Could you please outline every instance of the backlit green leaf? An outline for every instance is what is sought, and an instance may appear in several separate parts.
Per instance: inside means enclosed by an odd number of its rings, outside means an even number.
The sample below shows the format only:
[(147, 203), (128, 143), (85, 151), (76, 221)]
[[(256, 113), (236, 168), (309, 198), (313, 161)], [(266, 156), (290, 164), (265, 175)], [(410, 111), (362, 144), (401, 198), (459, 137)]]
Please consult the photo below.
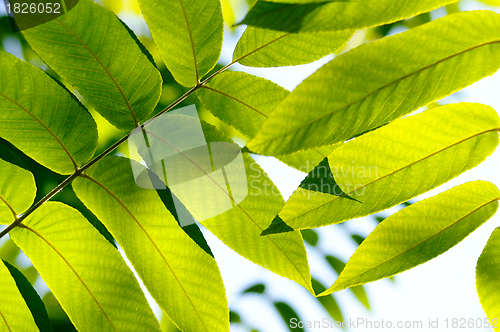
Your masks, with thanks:
[(434, 108), (419, 114), (401, 119), (346, 143), (329, 155), (329, 163), (336, 182), (346, 194), (354, 199), (349, 199), (343, 196), (334, 196), (298, 188), (280, 213), (281, 219), (294, 229), (312, 228), (337, 223), (354, 218), (369, 215), (406, 201), (446, 182), (465, 171), (478, 165), (495, 150), (499, 142), (498, 131), (500, 127), (500, 120), (497, 113), (489, 106), (470, 103), (461, 103)]
[(254, 5), (240, 24), (259, 27), (281, 31), (292, 32), (334, 31), (349, 29), (360, 29), (377, 26), (403, 20), (457, 1), (458, 0), (426, 0), (407, 2), (400, 1), (382, 0), (338, 1), (327, 1), (321, 2), (297, 0), (276, 0), (269, 2), (260, 0)]
[(20, 167), (13, 164), (13, 158), (19, 159), (14, 154), (5, 148), (0, 146), (0, 224), (11, 224), (17, 216), (25, 211), (33, 204), (36, 193), (36, 186), (32, 173)]
[[(305, 332), (303, 327), (298, 326), (298, 322), (302, 321), (302, 320), (295, 311), (290, 305), (284, 302), (278, 301), (280, 302), (274, 302), (274, 305), (286, 325), (291, 332)], [(295, 320), (295, 324), (293, 323)]]
[(249, 138), (253, 138), (262, 124), (269, 116), (276, 107), (291, 92), (268, 80), (242, 72), (235, 72), (227, 71), (212, 78), (208, 83), (198, 90), (198, 96), (204, 105), (212, 114), (222, 121), (238, 130), (244, 135)]
[[(8, 263), (4, 261), (5, 266), (8, 268), (11, 275), (14, 279), (16, 283), (17, 287), (30, 311), (37, 326), (40, 332), (51, 332), (53, 331), (52, 327), (47, 311), (43, 302), (38, 294), (32, 286), (32, 285), (25, 275), (15, 267)], [(35, 272), (37, 276), (39, 275), (32, 265), (31, 267)]]
[[(236, 129), (248, 138), (253, 138), (261, 126), (279, 104), (289, 95), (289, 91), (274, 83), (262, 78), (242, 72), (224, 72), (214, 77), (198, 91), (198, 97), (211, 113), (222, 121)], [(313, 168), (340, 144), (303, 151), (289, 155), (277, 156), (279, 160), (290, 166), (307, 173)]]
[(288, 66), (306, 64), (320, 59), (327, 55), (332, 54), (345, 44), (353, 36), (353, 31), (348, 30), (338, 31), (327, 31), (308, 33), (289, 33), (249, 26), (246, 29), (235, 48), (233, 55), (233, 62), (238, 62), (243, 65), (253, 67), (269, 67)]
[(239, 204), (232, 209), (222, 214), (207, 220), (201, 221), (201, 223), (228, 246), (239, 254), (257, 264), (279, 275), (295, 281), (312, 292), (310, 274), (307, 257), (302, 237), (300, 232), (291, 232), (269, 236), (260, 236), (262, 232), (281, 209), (285, 203), (278, 190), (257, 163), (248, 155), (244, 153), (243, 158), (245, 163), (248, 182), (248, 196)]
[(37, 327), (30, 311), (16, 284), (15, 280), (12, 276), (9, 270), (4, 263), (0, 260), (0, 283), (2, 287), (0, 289), (0, 295), (1, 299), (0, 304), (0, 331), (32, 332), (36, 332), (40, 331)]
[(500, 318), (500, 237), (500, 229), (496, 228), (494, 231), (488, 241), (481, 255), (478, 260), (476, 270), (476, 285), (479, 298), (487, 317), (491, 319), (496, 319), (497, 323)]
[(123, 23), (111, 12), (91, 0), (79, 0), (78, 4), (66, 14), (39, 26), (22, 31), (24, 35), (35, 52), (51, 67), (77, 90), (102, 116), (119, 129), (133, 129), (140, 122), (148, 118), (158, 101), (161, 93), (161, 77), (153, 63), (148, 59)]
[(151, 294), (161, 308), (182, 331), (229, 331), (229, 315), (224, 286), (216, 263), (213, 257), (197, 245), (183, 230), (161, 201), (155, 190), (142, 189), (136, 184), (129, 159), (116, 157), (108, 157), (97, 163), (87, 172), (85, 177), (76, 179), (73, 184), (75, 192), (84, 203), (106, 226), (124, 251)]
[(47, 202), (25, 219), (22, 225), (10, 232), (11, 237), (30, 259), (46, 283), (57, 298), (75, 326), (81, 331), (154, 331), (160, 331), (160, 327), (136, 280), (117, 250), (76, 210), (59, 202)]
[[(368, 298), (368, 297), (363, 286), (359, 285), (360, 286), (354, 286), (349, 288), (359, 301), (368, 309), (370, 309), (370, 304)], [(334, 269), (337, 274), (339, 276), (345, 267), (346, 263), (337, 258), (333, 256), (327, 255), (329, 256), (325, 256), (325, 258), (330, 266)]]
[(91, 158), (97, 146), (97, 127), (91, 116), (76, 100), (69, 92), (38, 68), (0, 50), (0, 135), (39, 163), (56, 172), (63, 174), (71, 174), (77, 167), (81, 166)]
[(500, 56), (500, 15), (490, 11), (474, 11), (453, 14), (402, 33), (361, 46), (338, 57), (321, 68), (303, 82), (281, 103), (263, 125), (248, 147), (253, 152), (269, 155), (280, 155), (344, 141), (387, 123), (430, 103), (453, 93), (497, 71), (500, 66), (500, 62), (495, 60)]
[(304, 173), (309, 173), (316, 167), (332, 152), (336, 149), (340, 147), (344, 143), (339, 143), (331, 145), (315, 148), (289, 154), (276, 156), (276, 158), (287, 165), (296, 169)]
[(414, 204), (385, 219), (358, 248), (347, 264), (334, 285), (320, 295), (326, 295), (353, 286), (363, 284), (385, 278), (410, 269), (426, 262), (442, 254), (460, 242), (472, 232), (490, 218), (497, 211), (500, 192), (493, 184), (483, 181), (469, 182), (427, 199)]
[[(241, 153), (238, 146), (214, 127), (205, 123), (200, 124), (198, 119), (183, 115), (170, 115), (170, 120), (159, 126), (152, 125), (144, 127), (149, 136), (150, 150), (154, 156), (167, 155), (161, 151), (176, 150), (175, 154), (154, 165), (150, 165), (150, 169), (157, 170), (157, 175), (166, 180), (164, 174), (168, 174), (167, 184), (172, 191), (185, 206), (192, 216), (234, 251), (253, 262), (279, 275), (295, 281), (312, 292), (310, 273), (303, 240), (299, 232), (294, 232), (267, 237), (260, 234), (278, 213), (285, 203), (279, 191), (265, 173), (248, 153)], [(190, 141), (196, 128), (203, 132), (204, 139), (210, 144), (186, 150), (180, 150), (186, 146), (192, 146)], [(203, 138), (195, 138), (195, 144)], [(186, 140), (186, 133), (190, 134)]]
[[(344, 321), (342, 313), (340, 308), (335, 299), (333, 295), (328, 295), (321, 297), (317, 298), (317, 299), (334, 320), (336, 322), (342, 322)], [(326, 290), (325, 286), (315, 279), (313, 277), (312, 282), (316, 294), (320, 294)]]
[(139, 0), (140, 7), (156, 44), (165, 63), (177, 82), (185, 86), (190, 87), (197, 85), (201, 78), (215, 66), (219, 58), (222, 46), (223, 26), (222, 8), (219, 0), (166, 0), (162, 1), (150, 0)]

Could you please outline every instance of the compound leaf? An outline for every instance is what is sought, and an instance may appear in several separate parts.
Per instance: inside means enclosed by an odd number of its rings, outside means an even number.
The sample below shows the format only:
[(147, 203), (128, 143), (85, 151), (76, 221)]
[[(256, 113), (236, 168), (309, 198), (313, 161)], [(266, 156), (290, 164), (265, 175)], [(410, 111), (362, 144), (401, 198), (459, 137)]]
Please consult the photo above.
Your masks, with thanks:
[(190, 87), (197, 85), (201, 78), (215, 66), (221, 53), (223, 32), (223, 18), (220, 0), (167, 0), (163, 1), (149, 0), (139, 0), (140, 7), (156, 44), (165, 63), (177, 82), (185, 86)]
[(458, 186), (435, 196), (419, 202), (401, 210), (383, 221), (358, 248), (332, 287), (319, 295), (326, 295), (350, 287), (389, 277), (424, 263), (442, 254), (460, 242), (490, 218), (497, 211), (500, 192), (493, 184), (483, 181), (474, 181)]
[(267, 155), (280, 155), (344, 141), (385, 124), (421, 107), (451, 94), (497, 71), (500, 65), (496, 60), (500, 55), (500, 15), (490, 11), (474, 11), (453, 14), (405, 32), (364, 45), (339, 56), (321, 68), (299, 85), (273, 112), (247, 147), (254, 152)]
[(372, 214), (406, 201), (446, 182), (460, 174), (478, 165), (495, 150), (499, 142), (498, 131), (500, 127), (500, 120), (497, 113), (489, 106), (471, 103), (461, 103), (434, 108), (419, 114), (401, 119), (346, 143), (328, 156), (329, 162), (333, 176), (345, 195), (335, 196), (298, 188), (279, 215), (284, 222), (293, 229), (314, 228)]
[(160, 326), (153, 313), (132, 272), (127, 266), (117, 250), (76, 210), (62, 203), (56, 202), (47, 202), (26, 218), (22, 224), (10, 232), (11, 237), (29, 258), (79, 331), (145, 331), (160, 331)]
[(0, 51), (0, 135), (39, 163), (56, 172), (63, 174), (70, 174), (90, 159), (94, 153), (97, 145), (97, 127), (91, 116), (73, 96), (40, 69), (5, 52)]
[(64, 15), (36, 27), (22, 31), (24, 35), (33, 49), (43, 60), (69, 83), (76, 88), (85, 99), (104, 117), (117, 128), (129, 130), (134, 128), (149, 116), (159, 100), (162, 80), (159, 72), (154, 65), (142, 51), (137, 42), (131, 35), (131, 31), (111, 12), (91, 0), (79, 0), (78, 4)]

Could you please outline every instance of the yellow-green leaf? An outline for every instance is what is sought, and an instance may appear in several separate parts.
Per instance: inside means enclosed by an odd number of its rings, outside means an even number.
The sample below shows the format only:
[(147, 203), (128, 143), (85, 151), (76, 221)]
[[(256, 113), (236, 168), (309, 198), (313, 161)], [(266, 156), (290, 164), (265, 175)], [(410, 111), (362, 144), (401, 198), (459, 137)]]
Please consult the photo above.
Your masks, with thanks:
[[(401, 119), (346, 143), (328, 156), (329, 163), (332, 174), (336, 182), (348, 197), (331, 195), (315, 192), (299, 187), (279, 214), (284, 222), (293, 229), (312, 228), (337, 223), (354, 218), (369, 215), (404, 202), (444, 183), (464, 172), (478, 165), (495, 150), (499, 142), (500, 120), (497, 113), (489, 106), (470, 103), (461, 103), (434, 108), (419, 114)], [(322, 170), (317, 168), (311, 172), (323, 174)]]
[(251, 151), (267, 155), (281, 155), (347, 140), (392, 121), (434, 101), (449, 95), (497, 71), (500, 67), (500, 62), (496, 60), (500, 55), (500, 15), (490, 11), (473, 11), (453, 14), (402, 33), (361, 46), (336, 58), (318, 70), (297, 87), (276, 109), (266, 121), (248, 146)]
[(290, 33), (248, 26), (246, 29), (235, 48), (233, 55), (233, 62), (238, 62), (243, 65), (253, 67), (269, 67), (288, 66), (306, 64), (320, 59), (335, 52), (347, 42), (352, 36), (354, 32), (350, 30), (336, 31), (328, 31), (308, 33)]
[(0, 331), (19, 332), (39, 332), (32, 315), (27, 305), (18, 288), (14, 279), (3, 261), (0, 261), (0, 295), (1, 299), (0, 304)]
[(358, 248), (332, 287), (319, 295), (326, 295), (350, 287), (382, 279), (410, 269), (426, 262), (442, 254), (457, 244), (494, 215), (498, 207), (499, 191), (493, 184), (483, 181), (469, 182), (427, 199), (414, 204), (385, 219), (379, 225)]
[[(274, 83), (265, 79), (242, 72), (224, 72), (214, 77), (198, 91), (198, 97), (211, 113), (222, 121), (236, 129), (248, 138), (253, 138), (263, 123), (280, 103), (289, 95), (289, 91)], [(307, 173), (311, 170), (332, 151), (341, 144), (307, 150), (289, 155), (277, 156), (279, 160), (290, 166)]]
[(497, 324), (500, 317), (500, 229), (496, 228), (490, 237), (481, 255), (478, 260), (476, 268), (476, 285), (479, 298), (484, 311), (489, 319), (496, 319)]
[(0, 50), (0, 136), (10, 142), (29, 156), (41, 164), (54, 171), (63, 174), (70, 174), (90, 159), (94, 153), (97, 145), (97, 126), (87, 110), (65, 89), (55, 82), (52, 78), (36, 67)]
[(154, 190), (142, 189), (136, 184), (129, 159), (117, 157), (107, 157), (97, 163), (85, 173), (85, 177), (76, 179), (73, 184), (74, 191), (84, 203), (106, 226), (124, 251), (151, 294), (161, 308), (181, 330), (194, 332), (205, 331), (229, 331), (229, 312), (222, 279), (214, 258), (196, 244), (183, 230), (164, 205)]
[(79, 0), (77, 5), (64, 15), (36, 27), (22, 31), (24, 35), (33, 49), (42, 59), (69, 83), (76, 88), (85, 99), (104, 117), (117, 128), (130, 130), (136, 127), (138, 123), (148, 118), (158, 101), (161, 93), (161, 76), (152, 61), (145, 55), (132, 32), (112, 12), (90, 0)]
[(136, 279), (118, 252), (77, 210), (58, 202), (47, 202), (26, 218), (22, 224), (10, 232), (12, 238), (28, 257), (36, 268), (47, 285), (57, 298), (75, 326), (80, 331), (162, 331)]
[(178, 83), (190, 87), (197, 85), (201, 78), (215, 66), (221, 53), (223, 32), (223, 16), (220, 0), (139, 0), (140, 7), (155, 42), (166, 65)]

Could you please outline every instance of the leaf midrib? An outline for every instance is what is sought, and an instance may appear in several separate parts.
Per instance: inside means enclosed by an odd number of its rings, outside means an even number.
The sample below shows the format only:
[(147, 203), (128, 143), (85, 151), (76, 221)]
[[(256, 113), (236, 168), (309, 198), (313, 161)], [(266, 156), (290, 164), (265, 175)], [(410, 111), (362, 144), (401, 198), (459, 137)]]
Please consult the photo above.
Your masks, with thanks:
[(138, 127), (139, 123), (136, 117), (128, 99), (125, 94), (121, 87), (113, 76), (95, 53), (71, 30), (61, 21), (59, 19), (55, 19), (56, 23), (57, 22), (65, 29), (91, 54), (101, 67), (105, 70), (106, 74), (110, 77), (117, 89), (126, 103), (126, 105), (129, 110), (134, 122), (135, 126)]
[(32, 228), (24, 224), (20, 224), (18, 227), (26, 229), (33, 233), (41, 239), (50, 247), (55, 251), (67, 265), (79, 280), (85, 288), (94, 301), (101, 311), (115, 332), (119, 332), (118, 331), (99, 302), (95, 297), (91, 290), (88, 287), (84, 281), (67, 259), (63, 256), (61, 252), (56, 248), (43, 236)]
[(194, 67), (196, 78), (196, 84), (199, 84), (199, 80), (198, 67), (195, 49), (190, 23), (187, 16), (186, 10), (182, 1), (183, 0), (178, 0), (181, 7), (182, 11), (186, 24), (190, 40), (190, 42), (192, 50)]
[(408, 164), (372, 181), (361, 186), (355, 190), (348, 192), (341, 196), (337, 196), (330, 201), (320, 205), (315, 208), (286, 221), (287, 222), (292, 221), (303, 216), (324, 206), (329, 204), (338, 199), (342, 198), (343, 196), (351, 194), (360, 188), (364, 188), (372, 184), (389, 176), (391, 176), (400, 171), (407, 168), (412, 166), (415, 164), (432, 157), (444, 151), (462, 143), (471, 139), (490, 132), (500, 131), (500, 128), (493, 128), (495, 129), (490, 129), (473, 135), (454, 143), (443, 148), (413, 162)]
[(404, 76), (377, 89), (356, 100), (345, 105), (339, 108), (327, 113), (320, 117), (307, 122), (300, 125), (301, 126), (296, 127), (291, 130), (278, 135), (272, 137), (275, 139), (283, 137), (301, 129), (323, 119), (343, 110), (381, 91), (386, 88), (398, 83), (403, 80), (424, 71), (425, 70), (438, 65), (457, 56), (459, 56), (468, 52), (491, 44), (500, 43), (500, 40), (495, 40), (489, 42), (474, 46), (475, 47), (468, 48), (460, 52), (451, 55), (442, 59)]
[[(500, 197), (497, 197), (485, 203), (476, 208), (448, 226), (440, 231), (434, 234), (426, 239), (419, 242), (414, 245), (406, 250), (398, 254), (367, 270), (341, 283), (344, 284), (368, 272), (373, 270), (390, 261), (414, 249), (418, 246), (441, 234), (450, 228), (454, 226), (460, 222), (464, 219), (476, 212), (482, 208), (500, 199)], [(333, 288), (334, 284), (330, 293), (338, 291), (342, 289)], [(319, 296), (323, 295), (324, 293), (330, 291), (326, 289), (326, 291), (318, 295)], [(357, 286), (356, 284), (352, 286)], [(361, 285), (362, 283), (358, 284)], [(381, 278), (377, 279), (378, 280)], [(343, 289), (346, 287), (342, 288)]]
[(17, 215), (14, 209), (13, 208), (6, 200), (2, 195), (0, 195), (0, 199), (9, 209), (13, 215), (15, 220), (16, 218), (17, 220)]
[(135, 216), (117, 196), (103, 184), (98, 181), (90, 176), (86, 174), (82, 174), (81, 176), (93, 182), (99, 186), (103, 189), (120, 204), (125, 211), (129, 214), (139, 227), (147, 237), (167, 266), (184, 293), (198, 317), (200, 321), (203, 325), (206, 331), (209, 332), (209, 331), (192, 300), (177, 276), (175, 272), (166, 259), (163, 254), (158, 247), (155, 242), (146, 230)]
[(257, 52), (273, 43), (278, 41), (283, 38), (291, 34), (289, 33), (285, 33), (279, 37), (272, 40), (267, 43), (264, 44), (245, 54), (236, 59), (233, 59), (232, 63), (230, 64), (233, 64), (240, 61), (256, 52)]
[(44, 127), (46, 131), (50, 133), (62, 148), (69, 157), (74, 166), (75, 170), (78, 170), (78, 166), (72, 155), (70, 153), (66, 147), (61, 141), (56, 134), (39, 119), (36, 117), (19, 103), (10, 98), (2, 92), (0, 92), (0, 95), (4, 97), (11, 102), (17, 106), (28, 114), (37, 122), (42, 126)]

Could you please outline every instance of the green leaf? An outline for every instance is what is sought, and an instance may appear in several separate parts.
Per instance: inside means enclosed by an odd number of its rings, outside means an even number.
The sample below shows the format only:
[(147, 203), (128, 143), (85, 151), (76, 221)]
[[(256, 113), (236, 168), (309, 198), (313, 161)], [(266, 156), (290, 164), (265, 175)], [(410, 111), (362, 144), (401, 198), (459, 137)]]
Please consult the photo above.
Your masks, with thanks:
[(332, 152), (336, 149), (340, 147), (344, 143), (339, 143), (331, 145), (310, 149), (286, 155), (282, 155), (276, 156), (276, 158), (287, 165), (296, 169), (304, 173), (309, 173), (317, 166)]
[(248, 138), (253, 138), (260, 127), (276, 107), (291, 92), (268, 80), (242, 72), (238, 72), (226, 71), (212, 78), (208, 83), (198, 90), (198, 97), (205, 107), (217, 118), (236, 129)]
[[(154, 155), (162, 155), (160, 151), (168, 148), (180, 151), (164, 163), (171, 167), (166, 170), (163, 163), (156, 164), (163, 168), (158, 174), (182, 173), (184, 183), (196, 178), (204, 180), (187, 186), (176, 186), (172, 191), (198, 221), (234, 251), (253, 262), (279, 275), (295, 281), (312, 292), (307, 256), (303, 240), (299, 232), (292, 232), (271, 237), (261, 236), (261, 231), (265, 229), (282, 208), (284, 201), (279, 191), (261, 168), (248, 153), (241, 153), (238, 146), (214, 127), (205, 123), (200, 126), (197, 119), (181, 115), (170, 115), (171, 119), (160, 126), (146, 126), (146, 131), (153, 132), (147, 136), (165, 138), (164, 140), (153, 139), (149, 141)], [(197, 128), (202, 128), (205, 140), (211, 145), (212, 152), (198, 148), (182, 151), (177, 148), (186, 146), (191, 143), (185, 140), (186, 132), (192, 133)], [(223, 167), (217, 166), (221, 160), (227, 158), (231, 161), (241, 158), (233, 166), (225, 167), (230, 163), (224, 163)], [(223, 156), (217, 155), (217, 144), (225, 144), (222, 152)], [(229, 190), (225, 177), (231, 178)], [(180, 179), (170, 179), (175, 185)], [(227, 209), (217, 209), (226, 204)]]
[(81, 166), (92, 157), (97, 146), (97, 127), (91, 116), (73, 96), (40, 69), (5, 52), (0, 51), (0, 136), (7, 140), (39, 163), (56, 172), (63, 174), (72, 174), (77, 167)]
[(267, 155), (281, 155), (347, 140), (392, 121), (434, 101), (449, 95), (497, 71), (500, 65), (496, 60), (500, 55), (500, 15), (490, 11), (472, 11), (453, 14), (402, 33), (367, 44), (352, 50), (336, 58), (318, 70), (297, 87), (276, 109), (247, 147), (254, 152)]
[(299, 187), (288, 201), (279, 215), (286, 224), (293, 229), (314, 228), (372, 214), (399, 204), (430, 190), (446, 182), (460, 174), (478, 165), (495, 150), (499, 142), (498, 131), (500, 127), (500, 120), (497, 113), (489, 106), (470, 103), (461, 103), (434, 108), (419, 114), (401, 119), (346, 143), (329, 156), (329, 162), (336, 182), (346, 194), (355, 199), (308, 191)]
[(20, 167), (13, 164), (15, 159), (20, 159), (11, 152), (5, 148), (0, 146), (0, 224), (10, 224), (16, 219), (18, 215), (24, 212), (33, 204), (36, 194), (36, 186), (33, 175), (28, 171)]
[[(279, 104), (289, 95), (289, 91), (274, 83), (262, 78), (242, 72), (224, 72), (214, 77), (198, 91), (198, 97), (207, 109), (216, 117), (225, 123), (231, 126), (248, 138), (253, 138), (261, 126)], [(340, 144), (320, 148), (277, 157), (282, 162), (301, 171), (307, 172), (313, 168)]]
[(239, 314), (233, 311), (230, 311), (230, 323), (241, 323), (241, 318)]
[(341, 188), (336, 182), (333, 174), (329, 164), (328, 157), (326, 157), (306, 176), (298, 187), (312, 192), (318, 192), (331, 195), (340, 196), (347, 198), (351, 198), (343, 192)]
[[(317, 299), (334, 320), (336, 322), (344, 322), (343, 316), (341, 310), (332, 294), (322, 297), (318, 297)], [(312, 283), (315, 293), (319, 294), (325, 291), (326, 287), (318, 281), (312, 277)]]
[(51, 332), (53, 331), (51, 323), (44, 304), (39, 296), (35, 290), (32, 286), (29, 280), (15, 267), (8, 263), (4, 261), (5, 265), (14, 279), (16, 283), (18, 289), (26, 303), (40, 332)]
[(319, 240), (319, 236), (317, 232), (311, 229), (306, 229), (301, 231), (302, 236), (305, 242), (312, 246), (316, 246)]
[(354, 32), (349, 30), (339, 31), (327, 31), (308, 33), (290, 33), (248, 26), (246, 29), (235, 48), (233, 55), (233, 62), (238, 62), (243, 65), (251, 67), (269, 67), (288, 66), (306, 64), (320, 59), (335, 52), (351, 39)]
[(118, 252), (77, 210), (58, 202), (47, 202), (27, 217), (21, 226), (10, 232), (11, 237), (30, 259), (47, 285), (57, 298), (75, 326), (80, 331), (145, 331), (160, 331), (160, 326), (153, 313), (132, 272), (127, 266)]
[(351, 236), (351, 237), (355, 242), (358, 246), (363, 242), (366, 238), (360, 235), (354, 234), (352, 235)]
[[(311, 279), (305, 246), (300, 232), (292, 232), (270, 236), (261, 236), (261, 233), (282, 208), (285, 203), (278, 189), (264, 171), (249, 154), (243, 153), (247, 183), (247, 196), (242, 202), (226, 212), (212, 218), (200, 222), (230, 248), (251, 261), (279, 275), (295, 281), (312, 293)], [(230, 142), (230, 140), (210, 125), (205, 125), (203, 129), (208, 142)]]
[(483, 181), (469, 182), (427, 199), (414, 204), (401, 210), (383, 221), (358, 248), (332, 287), (320, 295), (326, 295), (350, 287), (371, 282), (397, 274), (424, 263), (442, 254), (457, 244), (494, 215), (498, 207), (499, 191), (493, 184)]
[(76, 179), (72, 184), (77, 195), (92, 212), (103, 222), (124, 251), (151, 294), (161, 308), (182, 331), (229, 331), (229, 315), (224, 286), (219, 270), (213, 257), (197, 245), (183, 230), (164, 205), (155, 191), (140, 188), (135, 182), (131, 167), (131, 160), (117, 157), (107, 157), (97, 163), (87, 171), (85, 177)]
[(282, 302), (274, 302), (274, 306), (275, 306), (287, 327), (288, 327), (289, 331), (294, 332), (300, 331), (304, 332), (304, 329), (300, 327), (294, 327), (293, 321), (297, 322), (302, 321), (298, 315), (291, 306), (286, 303)]
[(39, 26), (23, 31), (24, 35), (33, 49), (43, 60), (69, 83), (76, 88), (85, 99), (105, 118), (117, 128), (129, 130), (134, 128), (142, 121), (148, 118), (158, 101), (161, 93), (161, 76), (155, 66), (141, 50), (136, 41), (130, 35), (131, 33), (115, 15), (103, 7), (90, 0), (80, 0), (73, 9), (62, 16)]
[(478, 260), (476, 268), (476, 285), (477, 291), (482, 307), (488, 318), (498, 320), (500, 316), (500, 271), (499, 267), (500, 263), (500, 229), (498, 228), (493, 231), (481, 255)]
[(253, 293), (262, 294), (264, 293), (266, 288), (264, 284), (257, 284), (250, 287), (243, 291), (243, 293)]
[[(368, 309), (370, 309), (370, 305), (369, 302), (368, 297), (363, 286), (359, 285), (361, 286), (354, 286), (349, 288), (359, 301)], [(339, 276), (345, 267), (346, 263), (337, 258), (333, 256), (327, 255), (329, 256), (325, 256), (325, 258), (329, 264), (335, 271)]]
[(8, 240), (4, 242), (0, 248), (0, 256), (2, 260), (11, 264), (15, 264), (15, 261), (18, 256), (20, 252), (20, 248), (11, 240), (13, 239), (6, 239)]
[(270, 2), (260, 0), (254, 5), (240, 24), (288, 32), (301, 32), (334, 31), (349, 29), (360, 29), (378, 26), (410, 18), (417, 15), (457, 1), (458, 0), (425, 0), (409, 2), (395, 2), (388, 0), (334, 1), (319, 2), (298, 0), (281, 0)]
[(0, 283), (2, 286), (0, 289), (0, 296), (2, 300), (0, 302), (0, 330), (5, 331), (12, 331), (35, 332), (39, 331), (30, 311), (23, 297), (17, 287), (16, 282), (9, 270), (3, 262), (0, 262)]
[(221, 53), (223, 32), (223, 20), (221, 4), (219, 0), (167, 0), (159, 2), (155, 0), (139, 0), (139, 5), (156, 44), (167, 67), (177, 82), (185, 86), (190, 87), (197, 85), (201, 78), (215, 66)]
[(163, 332), (180, 332), (180, 331), (172, 321), (165, 315), (164, 314), (161, 320), (161, 327)]

